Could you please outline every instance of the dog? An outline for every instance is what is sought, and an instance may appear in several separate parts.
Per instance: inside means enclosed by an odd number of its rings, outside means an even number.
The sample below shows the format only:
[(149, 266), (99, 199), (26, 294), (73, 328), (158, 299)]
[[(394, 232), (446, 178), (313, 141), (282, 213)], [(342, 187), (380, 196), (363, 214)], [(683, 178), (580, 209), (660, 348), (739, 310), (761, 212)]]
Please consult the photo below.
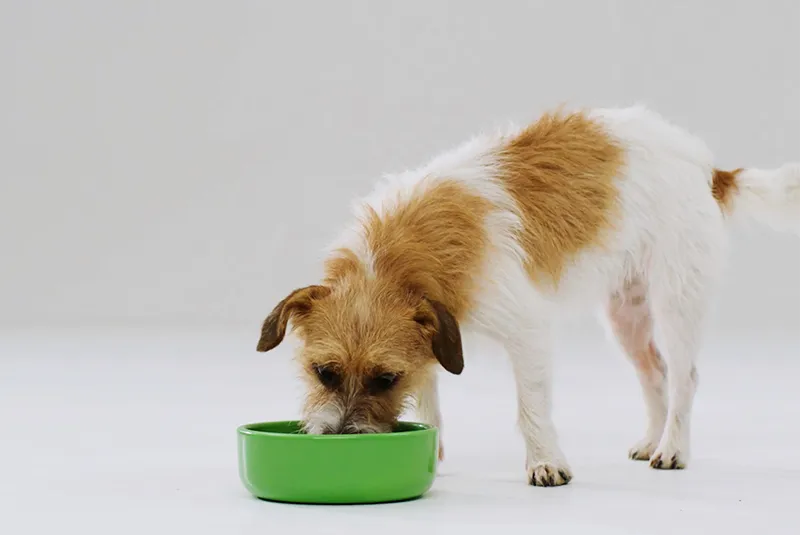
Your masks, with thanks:
[[(788, 164), (776, 170), (742, 169), (727, 171), (714, 168), (712, 153), (702, 141), (646, 108), (639, 107), (548, 112), (528, 126), (476, 137), (418, 169), (386, 177), (355, 209), (354, 224), (343, 232), (330, 249), (322, 282), (290, 292), (264, 320), (256, 350), (266, 352), (280, 344), (290, 322), (302, 343), (298, 358), (308, 390), (303, 412), (305, 431), (312, 434), (387, 433), (410, 402), (415, 402), (420, 421), (442, 428), (437, 389), (437, 367), (458, 375), (464, 367), (460, 328), (483, 333), (502, 343), (511, 360), (518, 400), (518, 423), (525, 441), (527, 480), (536, 487), (568, 484), (573, 473), (561, 449), (551, 417), (551, 329), (557, 317), (600, 306), (617, 341), (634, 366), (642, 387), (649, 422), (643, 438), (628, 455), (657, 469), (683, 469), (689, 460), (691, 411), (698, 378), (695, 365), (709, 301), (726, 255), (728, 219), (744, 214), (777, 230), (800, 234), (800, 164)], [(653, 340), (658, 327), (660, 347)]]

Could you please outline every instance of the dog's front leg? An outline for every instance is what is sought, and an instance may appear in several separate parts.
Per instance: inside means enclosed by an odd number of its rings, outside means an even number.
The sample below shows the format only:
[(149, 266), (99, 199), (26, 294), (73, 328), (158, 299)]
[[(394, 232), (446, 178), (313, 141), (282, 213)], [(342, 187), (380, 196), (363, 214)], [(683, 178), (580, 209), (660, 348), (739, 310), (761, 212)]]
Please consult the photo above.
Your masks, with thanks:
[(518, 336), (506, 341), (505, 345), (511, 359), (517, 388), (519, 425), (526, 444), (526, 470), (529, 483), (536, 486), (557, 486), (567, 484), (573, 476), (558, 443), (557, 434), (551, 416), (552, 390), (551, 352), (548, 332), (542, 332), (537, 328), (535, 332), (520, 331)]
[(442, 438), (442, 426), (438, 392), (438, 380), (436, 370), (430, 369), (426, 378), (421, 385), (416, 396), (416, 409), (417, 415), (421, 422), (438, 428), (439, 441), (438, 452), (439, 461), (444, 459), (444, 452)]

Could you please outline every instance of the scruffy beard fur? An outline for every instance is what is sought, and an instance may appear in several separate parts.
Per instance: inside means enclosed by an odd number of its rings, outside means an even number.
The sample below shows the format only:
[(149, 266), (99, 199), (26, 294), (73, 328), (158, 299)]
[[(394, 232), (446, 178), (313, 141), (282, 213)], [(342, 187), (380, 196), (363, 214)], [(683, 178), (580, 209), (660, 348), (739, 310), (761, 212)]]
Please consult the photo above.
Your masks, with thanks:
[[(325, 387), (310, 384), (303, 413), (303, 430), (309, 434), (354, 434), (387, 433), (392, 431), (399, 417), (409, 405), (412, 396), (406, 396), (402, 393), (384, 397), (371, 396), (359, 388), (349, 392), (331, 391)], [(315, 374), (306, 378), (308, 382), (318, 381)]]

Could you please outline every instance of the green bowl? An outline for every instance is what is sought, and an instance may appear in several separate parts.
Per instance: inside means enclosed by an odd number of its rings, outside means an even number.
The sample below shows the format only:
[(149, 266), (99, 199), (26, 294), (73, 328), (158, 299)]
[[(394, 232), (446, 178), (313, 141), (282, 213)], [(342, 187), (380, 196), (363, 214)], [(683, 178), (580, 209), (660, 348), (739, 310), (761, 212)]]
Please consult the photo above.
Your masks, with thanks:
[(429, 490), (435, 477), (437, 462), (437, 429), (423, 424), (400, 422), (393, 433), (346, 435), (310, 435), (302, 433), (300, 423), (296, 421), (254, 423), (238, 427), (239, 474), (244, 486), (256, 497), (268, 500), (295, 503), (342, 504), (391, 502), (417, 498)]

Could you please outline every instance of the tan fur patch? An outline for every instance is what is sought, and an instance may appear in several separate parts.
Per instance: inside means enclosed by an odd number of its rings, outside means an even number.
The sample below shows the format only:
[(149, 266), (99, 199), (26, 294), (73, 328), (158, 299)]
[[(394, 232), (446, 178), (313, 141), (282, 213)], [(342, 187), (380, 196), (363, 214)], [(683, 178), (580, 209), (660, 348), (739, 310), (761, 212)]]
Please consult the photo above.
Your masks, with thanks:
[(557, 284), (570, 258), (583, 249), (601, 242), (604, 230), (610, 227), (616, 214), (617, 191), (614, 181), (624, 163), (624, 153), (620, 146), (606, 131), (601, 124), (588, 118), (584, 113), (561, 114), (553, 113), (544, 116), (507, 142), (498, 154), (502, 163), (500, 179), (520, 208), (524, 228), (519, 240), (528, 255), (527, 269), (532, 279)]
[(454, 181), (445, 181), (436, 184), (381, 217), (373, 212), (367, 224), (366, 236), (374, 257), (374, 270), (377, 277), (402, 283), (407, 290), (441, 302), (456, 319), (461, 319), (469, 308), (473, 282), (486, 248), (487, 240), (485, 218), (491, 207), (488, 201), (468, 191), (466, 187)]
[(355, 274), (365, 272), (365, 268), (359, 259), (353, 251), (344, 247), (335, 251), (325, 262), (325, 276), (324, 281), (326, 285), (331, 285), (346, 278)]
[(740, 168), (733, 171), (725, 171), (717, 169), (713, 170), (712, 194), (722, 210), (726, 212), (730, 210), (732, 199), (738, 191), (737, 176), (743, 169)]

